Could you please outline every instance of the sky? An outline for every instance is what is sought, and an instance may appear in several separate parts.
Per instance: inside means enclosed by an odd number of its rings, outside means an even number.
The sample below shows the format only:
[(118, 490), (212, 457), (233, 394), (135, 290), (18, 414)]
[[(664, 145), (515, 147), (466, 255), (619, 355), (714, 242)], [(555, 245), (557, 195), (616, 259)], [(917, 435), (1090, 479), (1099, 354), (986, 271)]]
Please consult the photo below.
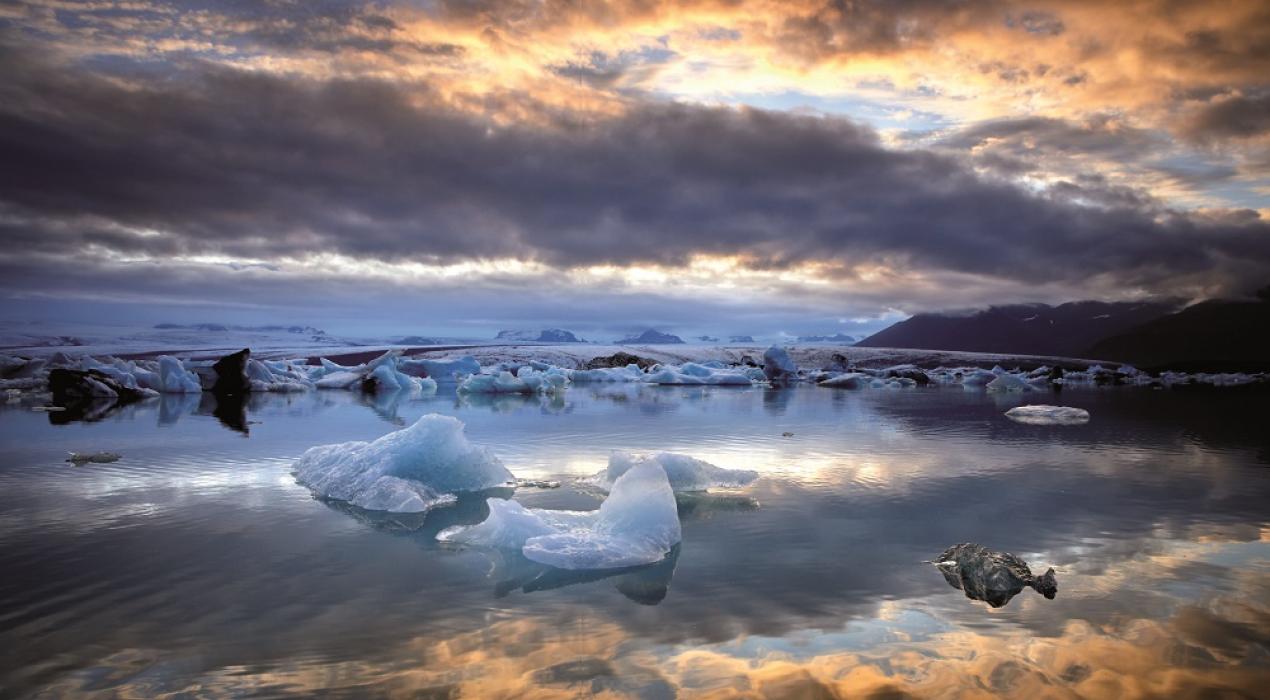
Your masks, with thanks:
[(1270, 5), (1263, 1), (985, 2), (930, 0), (612, 0), (337, 2), (331, 0), (59, 2), (4, 1), (0, 15), (0, 321), (302, 323), (345, 333), (483, 337), (501, 329), (567, 328), (589, 338), (608, 339), (651, 327), (685, 336), (867, 334), (914, 313), (1005, 303), (1239, 297), (1270, 282)]

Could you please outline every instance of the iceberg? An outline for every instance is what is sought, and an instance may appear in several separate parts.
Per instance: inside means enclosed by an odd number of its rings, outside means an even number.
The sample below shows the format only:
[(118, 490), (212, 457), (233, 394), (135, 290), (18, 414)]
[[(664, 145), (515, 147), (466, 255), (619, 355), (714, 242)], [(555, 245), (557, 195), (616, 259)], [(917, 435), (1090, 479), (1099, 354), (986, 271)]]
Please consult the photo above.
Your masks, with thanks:
[(382, 391), (391, 393), (406, 389), (413, 389), (423, 385), (419, 380), (399, 370), (397, 363), (401, 353), (400, 349), (389, 351), (367, 363), (353, 367), (343, 367), (322, 357), (321, 377), (314, 382), (318, 388), (333, 389), (352, 389), (359, 388), (365, 391), (376, 392)]
[(831, 389), (867, 389), (872, 381), (872, 377), (861, 372), (843, 372), (843, 374), (831, 377), (826, 380), (819, 381), (817, 386), (827, 386)]
[(456, 383), (466, 376), (479, 374), (481, 370), (479, 362), (469, 355), (454, 359), (404, 359), (399, 362), (399, 369), (406, 374), (418, 377), (428, 377), (439, 383)]
[(786, 350), (774, 344), (764, 352), (764, 365), (763, 369), (766, 377), (769, 381), (778, 382), (796, 381), (798, 369)]
[(165, 355), (158, 358), (158, 384), (157, 389), (162, 393), (201, 393), (202, 389), (201, 383), (197, 374), (185, 368), (181, 361), (174, 357)]
[(663, 559), (682, 538), (674, 496), (665, 472), (657, 463), (646, 461), (633, 466), (616, 480), (608, 496), (597, 511), (582, 512), (529, 509), (513, 501), (489, 499), (490, 516), (479, 525), (449, 528), (438, 533), (437, 540), (506, 549), (519, 548), (528, 560), (566, 570), (617, 569), (654, 563)]
[(405, 429), (388, 434), (372, 442), (352, 442), (314, 447), (305, 452), (292, 469), (297, 482), (309, 488), (315, 496), (343, 501), (363, 509), (397, 512), (420, 512), (454, 501), (456, 493), (478, 491), (508, 485), (514, 481), (513, 476), (490, 450), (470, 444), (463, 432), (464, 424), (452, 417), (429, 413)]
[(990, 392), (1020, 392), (1032, 390), (1033, 387), (1027, 382), (1016, 376), (1007, 373), (1003, 373), (996, 376), (996, 378), (986, 384), (986, 390)]
[(643, 370), (637, 365), (632, 363), (623, 367), (610, 367), (569, 370), (568, 375), (570, 380), (574, 383), (619, 383), (642, 382), (645, 378)]
[(1013, 408), (1005, 412), (1005, 416), (1016, 422), (1034, 425), (1077, 425), (1089, 422), (1090, 414), (1086, 410), (1073, 407), (1045, 405), (1025, 405)]
[(514, 376), (510, 371), (502, 371), (495, 375), (483, 374), (474, 374), (461, 381), (457, 389), (460, 394), (521, 394), (554, 393), (567, 389), (570, 381), (567, 372), (556, 367), (542, 372), (529, 366), (521, 366)]
[(744, 372), (719, 368), (688, 362), (677, 368), (669, 366), (660, 366), (651, 370), (644, 379), (649, 383), (667, 385), (740, 385), (749, 386), (753, 384), (751, 378)]
[(610, 456), (607, 468), (592, 477), (591, 482), (607, 490), (612, 488), (620, 477), (636, 466), (643, 464), (655, 464), (663, 470), (673, 491), (680, 492), (705, 491), (711, 488), (733, 488), (748, 485), (759, 477), (758, 471), (719, 468), (709, 463), (689, 456), (670, 453), (662, 453), (647, 456), (616, 452)]

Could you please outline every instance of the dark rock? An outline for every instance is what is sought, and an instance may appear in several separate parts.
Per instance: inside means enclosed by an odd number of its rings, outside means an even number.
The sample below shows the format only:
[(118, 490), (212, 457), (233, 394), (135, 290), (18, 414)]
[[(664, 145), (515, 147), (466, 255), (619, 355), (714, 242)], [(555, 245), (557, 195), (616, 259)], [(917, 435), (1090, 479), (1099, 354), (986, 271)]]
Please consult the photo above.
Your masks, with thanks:
[(949, 548), (934, 563), (950, 585), (963, 591), (968, 598), (983, 601), (995, 608), (1002, 607), (1026, 587), (1031, 587), (1049, 599), (1056, 597), (1057, 587), (1055, 571), (1051, 568), (1039, 577), (1033, 575), (1026, 563), (1012, 554), (992, 552), (977, 544), (963, 543)]
[(907, 368), (903, 369), (891, 369), (886, 372), (886, 377), (902, 378), (911, 379), (918, 385), (928, 385), (930, 382), (929, 376), (923, 370), (914, 368)]
[(750, 355), (742, 355), (738, 364), (749, 367), (761, 368), (761, 365), (756, 362)]
[(631, 364), (635, 364), (641, 369), (645, 370), (657, 364), (655, 361), (624, 352), (620, 351), (608, 356), (596, 357), (588, 361), (583, 369), (594, 369), (618, 367), (625, 367)]
[(74, 370), (63, 368), (55, 368), (50, 371), (48, 378), (48, 387), (53, 396), (53, 403), (60, 405), (71, 403), (104, 399), (115, 399), (119, 405), (135, 402), (145, 397), (143, 393), (120, 384), (113, 378), (97, 370)]
[(240, 351), (223, 357), (212, 365), (216, 375), (216, 380), (212, 390), (218, 395), (238, 395), (250, 392), (250, 386), (246, 372), (247, 362), (250, 358), (250, 349), (244, 349)]

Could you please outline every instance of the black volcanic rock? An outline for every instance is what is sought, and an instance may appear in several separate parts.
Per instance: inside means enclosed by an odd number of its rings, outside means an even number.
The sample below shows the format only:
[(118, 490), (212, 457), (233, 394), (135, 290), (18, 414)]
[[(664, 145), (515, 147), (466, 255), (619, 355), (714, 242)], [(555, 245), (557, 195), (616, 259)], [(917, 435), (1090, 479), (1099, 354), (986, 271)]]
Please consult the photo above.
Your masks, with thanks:
[(996, 306), (966, 314), (938, 313), (918, 314), (858, 342), (859, 347), (885, 347), (1021, 354), (1080, 356), (1098, 341), (1173, 312), (1178, 306), (1177, 302), (1108, 302), (1084, 301), (1052, 306), (1039, 304)]
[(677, 336), (670, 334), (659, 332), (653, 329), (648, 329), (639, 335), (619, 340), (617, 344), (684, 344), (683, 340)]
[(213, 369), (216, 374), (216, 380), (212, 390), (219, 395), (238, 395), (248, 393), (251, 389), (246, 373), (246, 365), (250, 357), (250, 349), (244, 349), (238, 352), (226, 355), (213, 364)]
[(1100, 340), (1087, 349), (1086, 354), (1091, 358), (1127, 362), (1143, 369), (1167, 369), (1191, 371), (1270, 371), (1270, 301), (1240, 301), (1210, 300), (1137, 326), (1119, 334)]
[(967, 598), (984, 601), (994, 608), (1002, 607), (1026, 587), (1031, 587), (1049, 599), (1054, 599), (1057, 592), (1056, 576), (1052, 567), (1040, 576), (1034, 575), (1026, 563), (1012, 554), (994, 552), (974, 543), (964, 543), (948, 548), (935, 563), (949, 585), (963, 591)]
[(619, 367), (625, 367), (631, 364), (635, 364), (642, 369), (646, 369), (658, 363), (650, 359), (644, 358), (631, 354), (620, 351), (611, 355), (593, 358), (585, 364), (584, 369), (597, 369)]
[(62, 406), (79, 402), (112, 399), (119, 405), (130, 403), (144, 398), (144, 394), (134, 389), (124, 386), (106, 374), (97, 370), (75, 370), (63, 368), (54, 368), (48, 374), (48, 387), (53, 396), (53, 403)]

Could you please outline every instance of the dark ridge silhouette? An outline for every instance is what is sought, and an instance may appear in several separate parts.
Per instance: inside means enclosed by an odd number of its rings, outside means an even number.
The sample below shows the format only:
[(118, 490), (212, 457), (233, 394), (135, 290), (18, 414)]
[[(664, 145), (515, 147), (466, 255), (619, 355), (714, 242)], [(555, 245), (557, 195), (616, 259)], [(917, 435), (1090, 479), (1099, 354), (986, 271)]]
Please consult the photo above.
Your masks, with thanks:
[(1170, 313), (1180, 305), (1177, 301), (1154, 302), (1114, 302), (1080, 301), (1054, 306), (1035, 304), (995, 306), (970, 313), (935, 313), (919, 314), (891, 326), (856, 343), (860, 347), (885, 347), (1040, 355), (1081, 356), (1098, 341)]

